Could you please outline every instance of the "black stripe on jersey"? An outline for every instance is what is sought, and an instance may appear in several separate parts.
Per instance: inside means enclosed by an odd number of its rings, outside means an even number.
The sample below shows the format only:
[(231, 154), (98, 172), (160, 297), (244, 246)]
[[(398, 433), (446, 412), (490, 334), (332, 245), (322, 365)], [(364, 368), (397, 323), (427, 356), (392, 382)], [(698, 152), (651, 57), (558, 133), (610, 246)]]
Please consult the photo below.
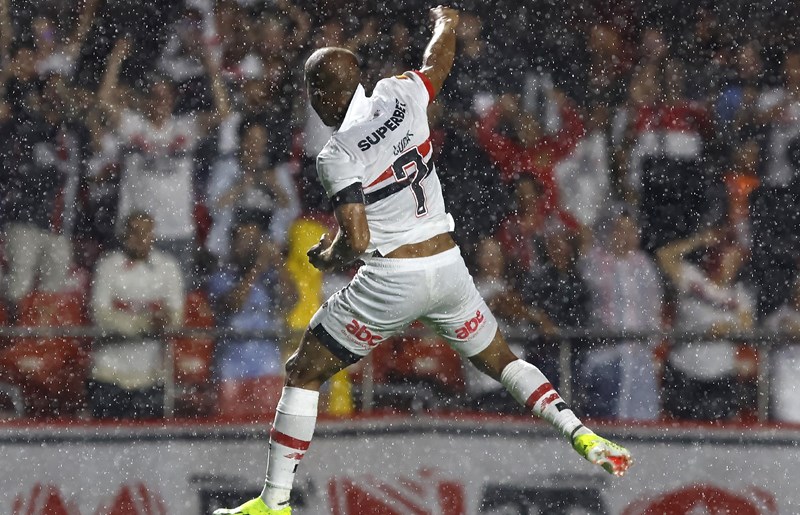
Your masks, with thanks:
[[(375, 203), (399, 192), (411, 185), (412, 181), (410, 180), (405, 180), (401, 182), (396, 182), (372, 192), (364, 193), (364, 200), (367, 205)], [(434, 167), (431, 166), (423, 179), (429, 176)]]
[(331, 198), (331, 202), (334, 208), (344, 204), (350, 204), (354, 203), (365, 204), (365, 197), (363, 191), (361, 182), (357, 182), (339, 191)]
[(321, 343), (335, 356), (348, 365), (353, 364), (360, 360), (363, 357), (351, 352), (342, 345), (320, 324), (310, 329), (311, 333), (318, 338)]

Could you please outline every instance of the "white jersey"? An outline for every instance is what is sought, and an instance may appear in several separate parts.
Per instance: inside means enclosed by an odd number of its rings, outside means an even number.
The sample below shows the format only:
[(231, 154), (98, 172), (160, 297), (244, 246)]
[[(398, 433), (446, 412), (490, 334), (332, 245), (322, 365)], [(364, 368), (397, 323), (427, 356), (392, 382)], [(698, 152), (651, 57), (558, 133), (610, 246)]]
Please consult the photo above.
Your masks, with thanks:
[(317, 169), (320, 180), (330, 198), (347, 188), (360, 183), (363, 190), (370, 236), (370, 244), (365, 255), (370, 255), (376, 250), (384, 256), (402, 245), (420, 242), (442, 233), (453, 231), (454, 225), (452, 217), (446, 212), (440, 183), (431, 159), (432, 149), (426, 109), (433, 96), (433, 90), (424, 74), (416, 72), (384, 79), (376, 84), (372, 96), (367, 97), (363, 87), (359, 85), (351, 101), (342, 124), (333, 134), (317, 158)]

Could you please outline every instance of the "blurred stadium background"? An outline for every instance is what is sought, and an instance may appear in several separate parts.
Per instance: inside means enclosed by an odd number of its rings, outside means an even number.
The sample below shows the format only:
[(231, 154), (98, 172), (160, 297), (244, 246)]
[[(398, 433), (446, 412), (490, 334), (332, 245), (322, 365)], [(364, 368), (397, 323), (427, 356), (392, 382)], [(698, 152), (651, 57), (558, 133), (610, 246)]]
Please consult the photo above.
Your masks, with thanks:
[[(579, 414), (630, 446), (638, 464), (623, 481), (609, 481), (569, 454), (571, 450), (420, 326), (380, 346), (368, 359), (336, 377), (324, 393), (323, 422), (298, 480), (298, 513), (367, 514), (566, 513), (800, 513), (796, 459), (800, 415), (800, 9), (794, 2), (490, 1), (463, 1), (455, 68), (430, 112), (435, 156), (459, 242), (478, 286), (522, 355), (546, 372)], [(304, 252), (335, 225), (314, 169), (314, 158), (330, 134), (306, 105), (301, 65), (312, 49), (328, 45), (347, 46), (360, 56), (369, 83), (417, 67), (427, 38), (427, 1), (185, 0), (0, 0), (0, 223), (2, 227), (0, 287), (0, 510), (17, 515), (204, 513), (260, 492), (268, 427), (282, 385), (282, 364), (321, 301), (348, 282), (354, 270), (324, 276), (309, 266)]]

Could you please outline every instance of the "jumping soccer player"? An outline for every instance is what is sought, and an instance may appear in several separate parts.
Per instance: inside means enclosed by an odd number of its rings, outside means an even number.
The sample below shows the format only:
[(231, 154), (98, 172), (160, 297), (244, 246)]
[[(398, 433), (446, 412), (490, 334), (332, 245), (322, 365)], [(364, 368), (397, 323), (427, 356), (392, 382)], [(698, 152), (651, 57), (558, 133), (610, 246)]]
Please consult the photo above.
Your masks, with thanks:
[(218, 509), (214, 515), (243, 514), (253, 515), (290, 514), (289, 497), (297, 467), (310, 444), (315, 426), (320, 386), (333, 375), (368, 354), (372, 349), (418, 319), (431, 327), (457, 351), (482, 371), (500, 382), (518, 401), (549, 422), (569, 440), (580, 455), (620, 477), (632, 463), (628, 451), (586, 429), (539, 370), (512, 353), (498, 330), (497, 322), (476, 289), (451, 234), (454, 220), (445, 210), (440, 182), (431, 159), (432, 151), (426, 108), (438, 93), (453, 64), (458, 11), (440, 6), (430, 11), (435, 31), (425, 52), (422, 69), (378, 81), (370, 98), (364, 94), (357, 57), (346, 49), (329, 47), (316, 50), (305, 63), (305, 80), (311, 105), (326, 125), (337, 128), (317, 159), (318, 175), (331, 200), (339, 227), (333, 240), (325, 236), (308, 253), (310, 263), (325, 272), (361, 259), (364, 263), (350, 284), (332, 296), (315, 314), (297, 350), (286, 364), (286, 380), (271, 433), (265, 486), (260, 496), (232, 510)]

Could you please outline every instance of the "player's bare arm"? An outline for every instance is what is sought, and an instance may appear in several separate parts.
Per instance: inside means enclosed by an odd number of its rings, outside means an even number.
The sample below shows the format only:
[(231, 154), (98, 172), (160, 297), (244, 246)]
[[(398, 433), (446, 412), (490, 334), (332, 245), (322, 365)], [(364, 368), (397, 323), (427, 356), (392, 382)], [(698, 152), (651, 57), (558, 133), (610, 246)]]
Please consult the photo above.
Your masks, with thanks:
[(327, 234), (323, 236), (318, 244), (308, 251), (309, 261), (314, 267), (323, 271), (328, 271), (344, 267), (353, 261), (367, 250), (370, 239), (370, 235), (364, 203), (353, 202), (339, 205), (334, 209), (335, 216), (340, 228), (332, 241)]
[(438, 94), (451, 70), (454, 61), (456, 45), (456, 29), (458, 25), (458, 11), (449, 7), (439, 6), (429, 12), (434, 25), (432, 37), (423, 55), (423, 64), (420, 71), (428, 77), (436, 96)]

